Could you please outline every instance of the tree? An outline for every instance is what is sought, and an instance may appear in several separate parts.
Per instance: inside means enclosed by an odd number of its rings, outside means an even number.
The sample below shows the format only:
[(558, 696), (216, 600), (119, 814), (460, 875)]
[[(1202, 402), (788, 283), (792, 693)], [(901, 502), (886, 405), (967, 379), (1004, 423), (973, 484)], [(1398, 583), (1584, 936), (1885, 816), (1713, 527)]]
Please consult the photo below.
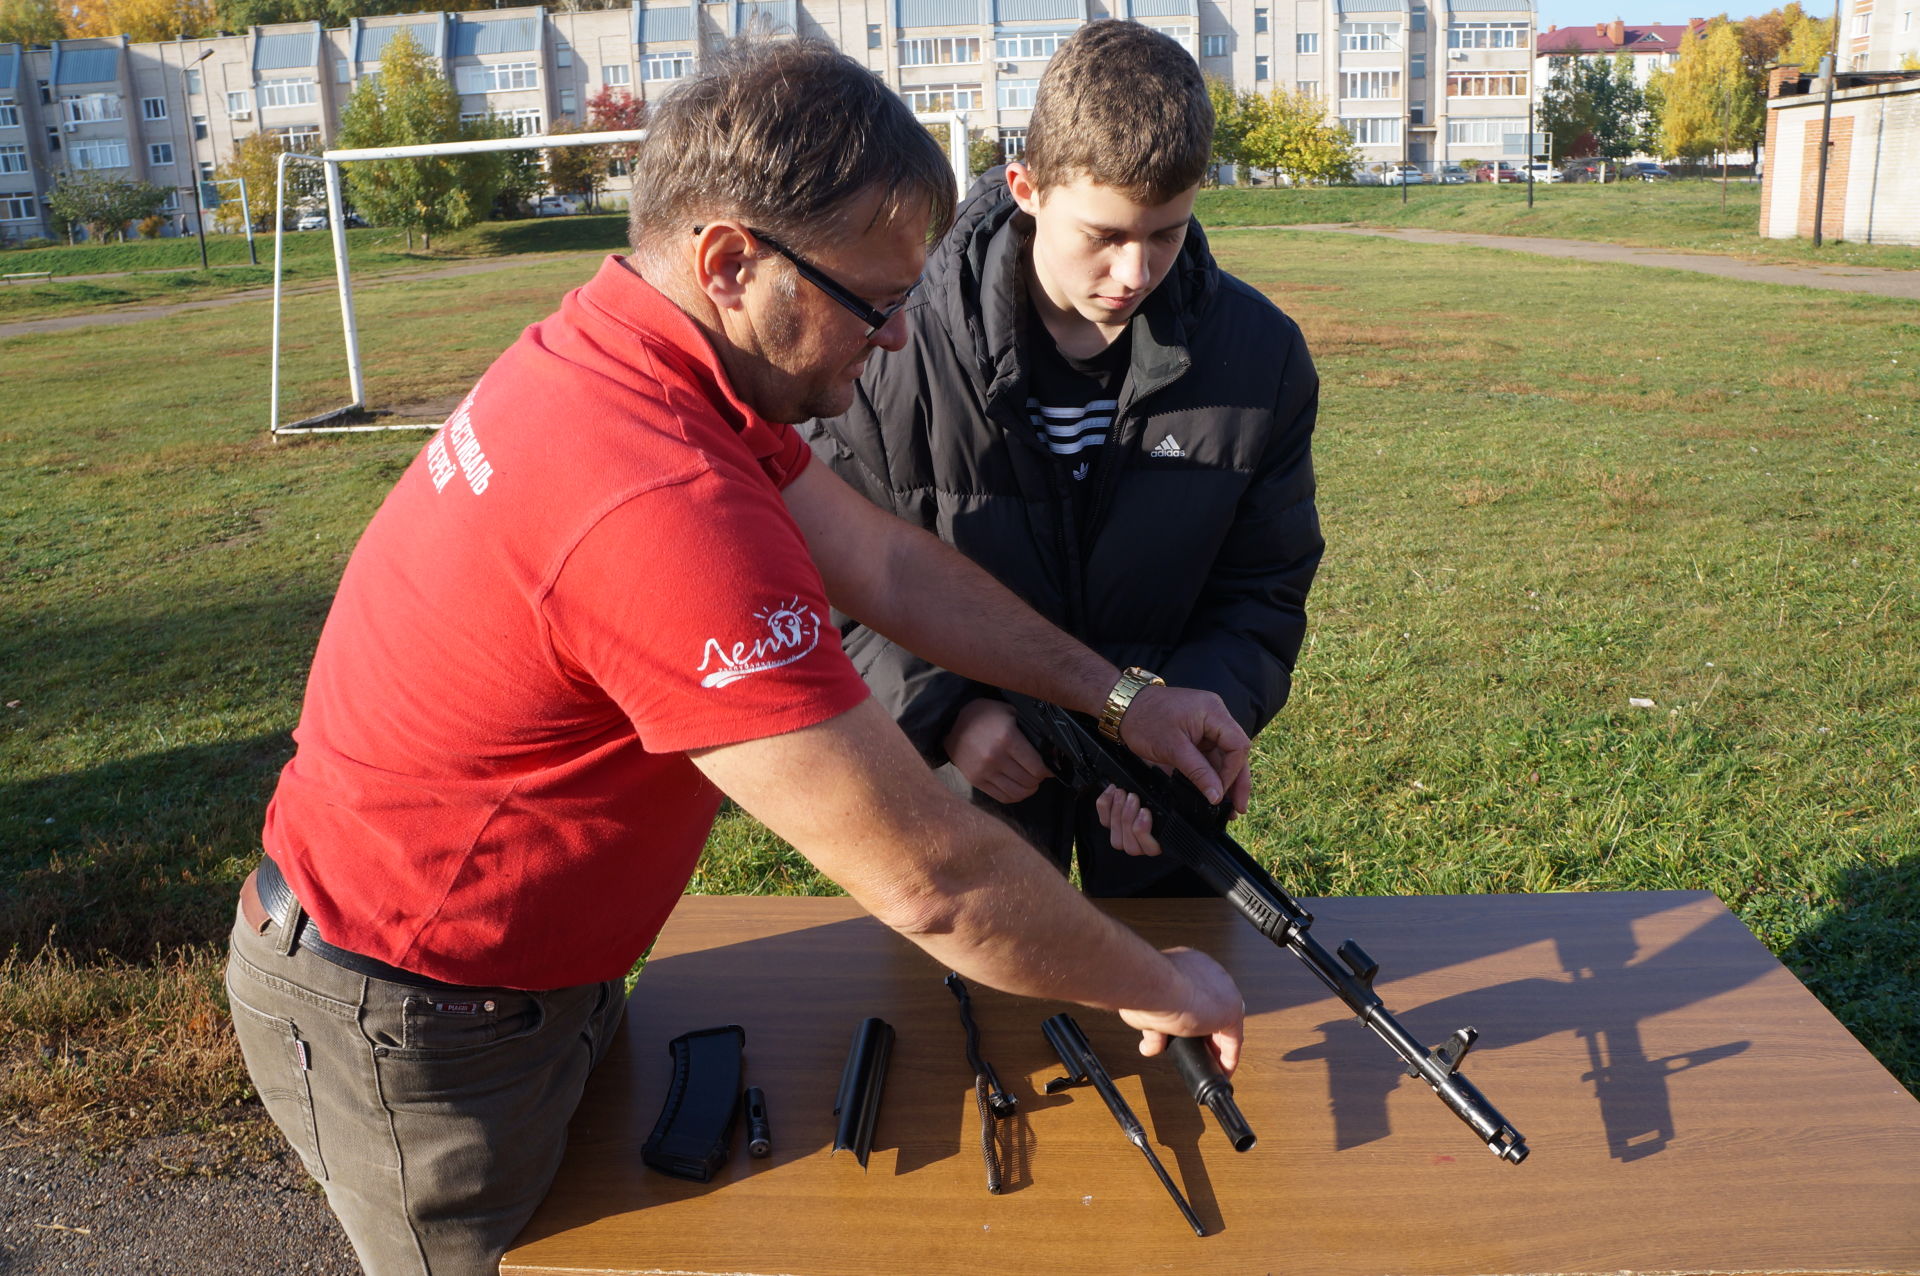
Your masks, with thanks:
[(47, 205), (56, 222), (70, 230), (75, 226), (84, 226), (90, 237), (101, 244), (117, 234), (124, 240), (126, 225), (153, 215), (167, 202), (170, 192), (165, 188), (149, 182), (112, 177), (94, 170), (62, 169), (47, 197)]
[[(215, 178), (220, 181), (243, 180), (246, 186), (245, 212), (250, 213), (255, 230), (271, 230), (283, 210), (276, 207), (278, 158), (286, 149), (284, 134), (257, 131), (238, 140), (231, 159), (215, 171)], [(309, 164), (289, 164), (286, 175), (289, 211), (323, 198), (324, 181), (317, 167)], [(242, 230), (243, 203), (236, 188), (223, 186), (223, 201), (213, 216), (221, 230)]]
[(1350, 134), (1336, 122), (1328, 118), (1324, 101), (1313, 95), (1280, 88), (1268, 96), (1250, 95), (1246, 103), (1246, 127), (1241, 150), (1247, 164), (1281, 173), (1295, 185), (1318, 185), (1349, 179), (1361, 158)]
[(211, 34), (216, 27), (216, 12), (212, 0), (73, 0), (65, 7), (67, 34), (74, 37), (126, 35), (135, 41), (171, 40), (179, 36)]
[(1763, 88), (1758, 70), (1745, 59), (1738, 25), (1721, 16), (1710, 21), (1704, 38), (1688, 40), (1670, 74), (1661, 80), (1660, 152), (1665, 156), (1698, 159), (1714, 153), (1755, 147), (1762, 141), (1765, 115)]
[(976, 178), (991, 169), (1006, 162), (1002, 141), (999, 137), (980, 131), (969, 138), (969, 176)]
[[(458, 95), (434, 59), (403, 29), (383, 49), (380, 76), (361, 81), (343, 110), (339, 144), (344, 148), (386, 147), (472, 139), (499, 135), (500, 121), (461, 122)], [(504, 171), (498, 153), (360, 162), (347, 171), (355, 206), (373, 222), (406, 228), (410, 248), (416, 228), (430, 252), (432, 234), (469, 225), (491, 208)]]
[(1640, 148), (1646, 117), (1646, 97), (1635, 84), (1630, 56), (1622, 54), (1612, 58), (1558, 57), (1551, 60), (1551, 76), (1542, 96), (1538, 127), (1552, 136), (1552, 154), (1563, 159), (1596, 155), (1611, 158), (1626, 158)]
[(1228, 81), (1216, 76), (1208, 76), (1206, 80), (1208, 93), (1215, 115), (1212, 158), (1215, 165), (1230, 165), (1237, 174), (1247, 163), (1245, 152), (1245, 139), (1250, 120), (1250, 103), (1256, 95), (1247, 91), (1236, 91)]
[(23, 45), (48, 44), (66, 35), (62, 17), (62, 7), (58, 0), (0, 0), (0, 43), (17, 43)]
[[(547, 184), (555, 193), (580, 196), (589, 208), (605, 175), (607, 159), (598, 153), (603, 147), (580, 145), (545, 150), (543, 154)], [(570, 119), (563, 118), (556, 121), (549, 131), (555, 135), (585, 131)]]
[[(645, 102), (636, 98), (626, 88), (607, 86), (587, 99), (588, 128), (593, 131), (632, 131), (646, 127), (647, 110)], [(597, 149), (609, 160), (609, 174), (612, 163), (617, 162), (630, 166), (638, 158), (643, 142), (610, 144)]]

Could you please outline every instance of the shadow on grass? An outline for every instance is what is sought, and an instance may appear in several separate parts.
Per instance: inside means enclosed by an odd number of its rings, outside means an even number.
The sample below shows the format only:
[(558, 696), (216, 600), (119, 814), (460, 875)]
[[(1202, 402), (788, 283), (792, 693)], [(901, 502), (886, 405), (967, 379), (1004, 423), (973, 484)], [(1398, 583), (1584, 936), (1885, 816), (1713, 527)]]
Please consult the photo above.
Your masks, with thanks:
[(1920, 1097), (1920, 849), (1891, 855), (1886, 863), (1860, 866), (1843, 872), (1834, 889), (1838, 906), (1801, 933), (1781, 954), (1781, 959), (1835, 1015), (1916, 1097)]
[(84, 771), (0, 785), (0, 876), (8, 885), (0, 901), (0, 953), (17, 946), (28, 955), (52, 946), (86, 959), (103, 955), (139, 962), (184, 946), (217, 942), (229, 927), (237, 885), (255, 858), (263, 809), (279, 770), (293, 751), (290, 736), (278, 733), (231, 742), (174, 749), (122, 760)]

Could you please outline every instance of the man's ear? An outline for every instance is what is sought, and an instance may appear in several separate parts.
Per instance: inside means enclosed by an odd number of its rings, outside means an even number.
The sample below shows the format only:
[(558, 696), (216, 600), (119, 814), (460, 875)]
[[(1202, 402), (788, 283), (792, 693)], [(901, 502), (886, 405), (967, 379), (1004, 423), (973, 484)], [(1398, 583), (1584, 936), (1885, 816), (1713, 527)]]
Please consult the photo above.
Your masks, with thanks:
[(752, 279), (756, 265), (752, 242), (741, 226), (725, 221), (706, 224), (694, 238), (691, 257), (694, 282), (715, 308), (721, 310), (739, 309), (743, 304), (746, 286)]
[(1005, 176), (1009, 190), (1019, 208), (1030, 215), (1037, 214), (1041, 201), (1040, 193), (1033, 179), (1031, 170), (1023, 163), (1018, 160), (1007, 163)]

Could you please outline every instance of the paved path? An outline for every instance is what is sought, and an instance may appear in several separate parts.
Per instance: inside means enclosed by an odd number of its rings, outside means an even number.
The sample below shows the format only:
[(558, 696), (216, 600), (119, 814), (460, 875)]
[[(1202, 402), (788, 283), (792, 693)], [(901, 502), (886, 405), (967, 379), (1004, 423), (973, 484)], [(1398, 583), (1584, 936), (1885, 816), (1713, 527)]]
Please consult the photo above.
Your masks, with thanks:
[[(1626, 245), (1563, 239), (1410, 229), (1381, 229), (1332, 224), (1248, 228), (1331, 232), (1388, 238), (1414, 243), (1473, 246), (1562, 258), (1675, 269), (1747, 281), (1876, 294), (1894, 298), (1920, 300), (1920, 270), (1895, 270), (1858, 266), (1760, 264), (1731, 257), (1662, 251)], [(1216, 236), (1227, 228), (1209, 231)]]
[[(56, 332), (87, 327), (124, 324), (261, 300), (271, 300), (271, 288), (254, 288), (199, 301), (111, 309), (0, 324), (0, 339), (37, 333)], [(355, 279), (356, 294), (366, 287), (400, 281), (413, 281), (488, 273), (579, 257), (596, 260), (604, 254), (595, 250), (569, 253), (528, 254), (463, 262), (435, 269), (359, 276)], [(283, 297), (334, 291), (337, 285), (330, 279), (324, 282), (309, 282), (283, 288)]]

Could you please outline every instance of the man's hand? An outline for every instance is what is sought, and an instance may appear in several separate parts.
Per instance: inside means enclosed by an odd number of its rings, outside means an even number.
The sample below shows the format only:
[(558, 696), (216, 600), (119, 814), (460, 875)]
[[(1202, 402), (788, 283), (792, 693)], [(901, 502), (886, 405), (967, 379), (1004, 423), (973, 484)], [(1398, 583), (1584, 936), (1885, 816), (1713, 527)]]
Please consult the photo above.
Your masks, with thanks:
[(1040, 755), (1019, 729), (1013, 708), (1001, 700), (979, 699), (969, 702), (960, 711), (943, 745), (949, 758), (973, 787), (999, 803), (1012, 804), (1031, 796), (1051, 773)]
[(1152, 815), (1143, 806), (1137, 795), (1110, 785), (1094, 800), (1095, 811), (1101, 823), (1108, 830), (1111, 846), (1129, 855), (1158, 856), (1162, 849), (1152, 834)]
[(1162, 950), (1192, 989), (1181, 1011), (1157, 1013), (1123, 1009), (1118, 1012), (1123, 1022), (1142, 1031), (1141, 1054), (1151, 1057), (1165, 1050), (1171, 1037), (1206, 1037), (1224, 1075), (1231, 1076), (1237, 1065), (1244, 1032), (1245, 1004), (1230, 975), (1206, 954), (1185, 947)]
[(1219, 803), (1224, 793), (1236, 814), (1244, 814), (1250, 798), (1249, 739), (1214, 692), (1154, 685), (1137, 691), (1120, 724), (1122, 740), (1139, 758), (1180, 771), (1211, 803)]

